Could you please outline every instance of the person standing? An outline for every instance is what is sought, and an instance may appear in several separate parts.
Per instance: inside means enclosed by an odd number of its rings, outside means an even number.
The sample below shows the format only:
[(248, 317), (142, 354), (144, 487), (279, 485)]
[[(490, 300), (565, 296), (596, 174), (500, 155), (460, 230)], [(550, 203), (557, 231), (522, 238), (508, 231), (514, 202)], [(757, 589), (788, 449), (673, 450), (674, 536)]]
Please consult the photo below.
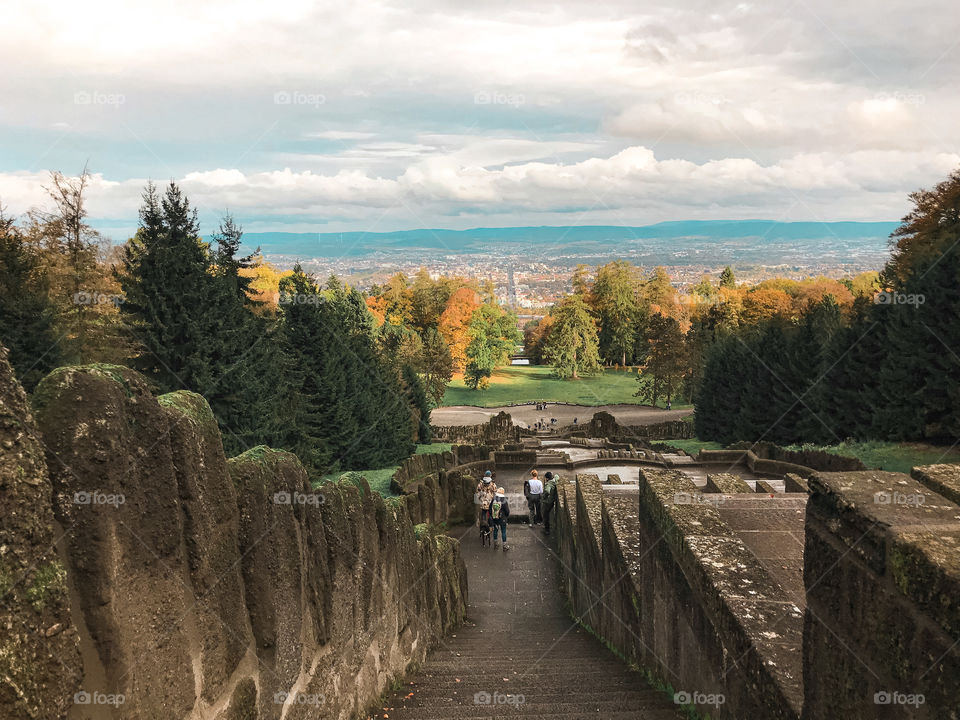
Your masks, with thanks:
[(537, 469), (532, 469), (530, 478), (525, 480), (523, 488), (528, 507), (529, 527), (542, 523), (541, 508), (541, 501), (543, 490), (543, 482), (539, 479)]
[(510, 508), (503, 489), (498, 487), (490, 507), (490, 524), (493, 534), (493, 546), (495, 550), (498, 546), (498, 529), (500, 532), (503, 543), (502, 547), (504, 552), (510, 549), (507, 543), (507, 523), (510, 513)]
[(548, 471), (545, 476), (546, 481), (543, 485), (542, 500), (542, 514), (544, 527), (543, 531), (545, 535), (550, 535), (551, 514), (557, 502), (557, 479), (552, 472)]
[(482, 479), (478, 484), (476, 490), (476, 502), (478, 506), (478, 523), (483, 512), (489, 510), (492, 502), (498, 489), (492, 478), (492, 472), (488, 470)]

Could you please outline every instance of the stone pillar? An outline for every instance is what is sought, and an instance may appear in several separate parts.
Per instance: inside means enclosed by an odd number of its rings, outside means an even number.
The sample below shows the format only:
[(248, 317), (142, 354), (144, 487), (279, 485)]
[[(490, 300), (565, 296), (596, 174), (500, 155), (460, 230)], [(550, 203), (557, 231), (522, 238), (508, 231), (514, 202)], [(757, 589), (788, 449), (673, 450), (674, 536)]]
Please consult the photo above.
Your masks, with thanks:
[(960, 718), (960, 556), (960, 507), (904, 474), (874, 471), (815, 474), (809, 481), (811, 494), (807, 510), (804, 578), (807, 600), (804, 630), (804, 719)]

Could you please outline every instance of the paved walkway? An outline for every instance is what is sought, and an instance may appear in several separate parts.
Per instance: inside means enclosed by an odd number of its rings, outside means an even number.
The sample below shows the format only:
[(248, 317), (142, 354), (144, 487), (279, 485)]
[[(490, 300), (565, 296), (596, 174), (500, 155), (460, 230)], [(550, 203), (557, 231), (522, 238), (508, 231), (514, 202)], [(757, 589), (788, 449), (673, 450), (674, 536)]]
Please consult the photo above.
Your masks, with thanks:
[(575, 417), (581, 423), (589, 422), (596, 412), (605, 411), (611, 413), (622, 425), (648, 425), (681, 418), (692, 414), (692, 408), (667, 410), (641, 405), (626, 404), (597, 406), (571, 405), (548, 403), (546, 410), (536, 410), (535, 405), (525, 405), (484, 408), (472, 406), (452, 406), (436, 408), (431, 413), (431, 423), (438, 426), (474, 425), (484, 423), (502, 410), (510, 414), (516, 424), (531, 425), (542, 419), (549, 424), (551, 418), (556, 418), (558, 426), (572, 424)]
[(586, 718), (677, 720), (682, 717), (669, 697), (651, 688), (638, 673), (632, 672), (597, 640), (572, 622), (563, 601), (559, 563), (541, 530), (512, 522), (508, 528), (509, 552), (481, 547), (477, 528), (457, 528), (452, 534), (460, 538), (469, 578), (469, 601), (466, 624), (429, 654), (419, 673), (392, 695), (374, 717), (407, 720), (474, 718), (533, 718), (559, 720)]

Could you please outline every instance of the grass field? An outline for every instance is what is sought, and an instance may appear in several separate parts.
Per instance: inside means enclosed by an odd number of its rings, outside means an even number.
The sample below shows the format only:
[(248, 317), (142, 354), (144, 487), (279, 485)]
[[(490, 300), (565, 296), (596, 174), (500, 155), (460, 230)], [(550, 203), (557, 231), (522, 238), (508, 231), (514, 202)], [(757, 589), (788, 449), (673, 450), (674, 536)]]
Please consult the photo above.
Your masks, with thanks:
[[(960, 449), (934, 446), (923, 443), (896, 443), (871, 441), (846, 443), (829, 446), (816, 446), (817, 449), (841, 455), (858, 457), (868, 468), (899, 472), (909, 474), (912, 467), (920, 465), (943, 463), (960, 463)], [(797, 445), (788, 449), (800, 449)]]
[[(922, 443), (897, 443), (872, 441), (864, 442), (843, 443), (830, 446), (820, 446), (808, 445), (803, 447), (824, 451), (839, 455), (859, 458), (869, 469), (879, 469), (909, 474), (912, 467), (921, 465), (941, 463), (960, 463), (960, 449), (934, 446)], [(723, 449), (720, 444), (695, 438), (686, 440), (665, 440), (664, 444), (682, 449), (693, 455), (703, 449)], [(789, 446), (789, 450), (799, 450), (802, 446)]]
[[(483, 390), (471, 390), (465, 386), (462, 377), (457, 377), (449, 384), (443, 400), (443, 406), (468, 405), (483, 407), (496, 407), (513, 403), (545, 401), (550, 402), (565, 402), (591, 406), (614, 404), (641, 404), (633, 394), (637, 391), (636, 373), (608, 369), (602, 375), (575, 380), (562, 380), (554, 376), (551, 368), (546, 366), (507, 366), (494, 371), (489, 387)], [(674, 404), (674, 408), (679, 409), (686, 406)]]
[[(399, 468), (399, 464), (385, 468), (354, 471), (365, 477), (372, 490), (385, 497), (392, 496), (391, 481), (393, 476)], [(425, 454), (446, 452), (452, 448), (452, 444), (446, 443), (433, 443), (431, 444), (420, 444), (416, 446), (415, 454)], [(318, 487), (324, 483), (335, 480), (344, 474), (344, 471), (324, 476), (319, 482), (314, 483), (314, 487)]]

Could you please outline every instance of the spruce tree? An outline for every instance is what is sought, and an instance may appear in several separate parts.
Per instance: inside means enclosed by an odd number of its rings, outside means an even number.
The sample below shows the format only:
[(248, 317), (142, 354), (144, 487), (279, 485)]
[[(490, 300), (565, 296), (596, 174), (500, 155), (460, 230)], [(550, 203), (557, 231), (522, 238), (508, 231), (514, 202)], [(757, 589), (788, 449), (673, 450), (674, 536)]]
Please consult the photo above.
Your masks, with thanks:
[(21, 383), (29, 393), (48, 372), (59, 364), (62, 354), (54, 327), (55, 312), (47, 293), (47, 279), (36, 252), (25, 244), (23, 236), (12, 218), (5, 216), (0, 207), (0, 342), (9, 349), (9, 359)]

